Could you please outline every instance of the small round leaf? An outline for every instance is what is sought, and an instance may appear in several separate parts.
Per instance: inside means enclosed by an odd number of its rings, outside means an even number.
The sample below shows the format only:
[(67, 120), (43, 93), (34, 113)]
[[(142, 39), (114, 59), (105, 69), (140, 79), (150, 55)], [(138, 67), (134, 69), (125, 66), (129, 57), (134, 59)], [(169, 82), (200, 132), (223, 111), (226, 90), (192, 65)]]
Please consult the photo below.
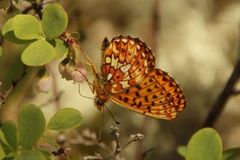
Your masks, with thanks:
[(15, 159), (16, 160), (46, 160), (46, 159), (43, 154), (39, 151), (35, 150), (25, 150), (21, 152), (19, 156), (18, 154)]
[(14, 43), (21, 44), (32, 42), (29, 40), (22, 40), (16, 37), (13, 31), (13, 18), (11, 18), (6, 22), (5, 23), (2, 30), (2, 34), (6, 40), (7, 40)]
[(40, 23), (38, 19), (35, 17), (31, 15), (20, 15), (22, 14), (15, 16), (13, 19), (13, 29), (14, 33), (17, 38), (25, 40), (40, 39), (43, 33), (42, 32), (42, 28)]
[(58, 39), (53, 40), (55, 41), (56, 56), (61, 58), (62, 57), (67, 54), (68, 50), (68, 49), (62, 40)]
[(221, 160), (222, 154), (222, 143), (221, 139), (219, 135), (214, 129), (210, 128), (205, 128), (198, 131), (198, 132), (193, 135), (189, 142), (187, 147), (186, 160)]
[(42, 135), (45, 129), (45, 119), (43, 114), (41, 110), (36, 106), (32, 104), (30, 105), (28, 105), (21, 108), (18, 119), (18, 123), (19, 137), (20, 143), (24, 149), (30, 149), (33, 145), (37, 143), (38, 140)]
[(47, 38), (52, 39), (57, 37), (63, 33), (66, 30), (68, 22), (67, 14), (66, 13), (62, 6), (58, 4), (50, 4), (43, 10), (43, 14), (42, 21), (43, 30)]
[(23, 52), (21, 56), (23, 63), (29, 66), (39, 66), (44, 65), (51, 61), (55, 56), (56, 55), (56, 51), (53, 47), (53, 46), (48, 43), (47, 41), (43, 40), (37, 40), (28, 46)]
[(187, 147), (185, 146), (179, 146), (177, 149), (177, 151), (182, 157), (186, 157), (186, 155)]
[(14, 123), (6, 121), (7, 122), (4, 122), (2, 127), (2, 131), (8, 144), (11, 148), (12, 150), (16, 151), (17, 149), (17, 132), (16, 125)]
[(47, 127), (50, 129), (57, 130), (70, 129), (68, 128), (78, 127), (82, 121), (82, 118), (80, 112), (78, 110), (71, 108), (64, 108), (55, 113), (55, 114), (50, 120)]
[(9, 18), (11, 19), (7, 19), (9, 20), (5, 22), (2, 29), (2, 35), (4, 36), (9, 32), (13, 30), (13, 23), (12, 25), (13, 21), (13, 18)]

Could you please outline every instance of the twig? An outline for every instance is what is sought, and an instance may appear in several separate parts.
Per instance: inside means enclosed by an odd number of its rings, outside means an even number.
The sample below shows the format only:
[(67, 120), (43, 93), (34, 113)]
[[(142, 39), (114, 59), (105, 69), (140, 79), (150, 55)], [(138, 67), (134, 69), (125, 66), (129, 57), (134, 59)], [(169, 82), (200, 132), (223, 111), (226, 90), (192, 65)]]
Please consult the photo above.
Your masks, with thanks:
[(143, 139), (144, 137), (144, 135), (139, 133), (136, 133), (138, 134), (131, 135), (129, 140), (124, 146), (123, 144), (122, 150), (126, 149), (131, 143), (139, 141)]
[(232, 95), (236, 96), (240, 94), (240, 90), (233, 90), (232, 93)]
[(157, 148), (155, 147), (153, 147), (147, 150), (142, 154), (142, 158), (140, 159), (143, 159), (151, 152), (155, 149)]
[(112, 134), (115, 140), (116, 144), (115, 150), (112, 157), (115, 157), (120, 154), (121, 150), (122, 152), (121, 146), (119, 140), (119, 134), (120, 136), (119, 132), (119, 128), (115, 126), (111, 126), (112, 131), (111, 134), (111, 136)]
[(131, 135), (130, 138), (126, 144), (125, 144), (121, 147), (119, 140), (119, 128), (115, 126), (116, 127), (111, 127), (112, 131), (112, 133), (111, 133), (114, 137), (116, 144), (115, 150), (112, 156), (111, 157), (106, 159), (107, 160), (113, 159), (115, 158), (125, 149), (131, 144), (134, 142), (136, 142), (142, 140), (144, 137), (145, 136), (139, 133), (135, 134), (136, 135)]
[(238, 60), (231, 75), (222, 92), (219, 96), (216, 101), (213, 105), (211, 109), (203, 126), (204, 127), (210, 127), (214, 126), (215, 123), (221, 114), (224, 109), (226, 103), (230, 96), (233, 95), (234, 91), (234, 87), (236, 83), (240, 77), (240, 59), (238, 59)]

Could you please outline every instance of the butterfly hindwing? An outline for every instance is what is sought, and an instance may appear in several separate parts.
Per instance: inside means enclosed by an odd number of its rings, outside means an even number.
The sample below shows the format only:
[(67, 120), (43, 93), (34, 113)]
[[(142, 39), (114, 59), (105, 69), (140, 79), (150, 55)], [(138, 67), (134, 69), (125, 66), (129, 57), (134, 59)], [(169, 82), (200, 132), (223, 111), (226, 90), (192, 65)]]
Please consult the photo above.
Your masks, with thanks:
[(162, 71), (159, 69), (155, 69), (151, 71), (145, 79), (135, 86), (133, 86), (121, 93), (117, 94), (111, 94), (111, 98), (113, 101), (126, 108), (137, 112), (146, 115), (157, 118), (169, 120), (173, 119), (177, 116), (177, 112), (183, 110), (186, 104), (186, 102), (182, 91), (178, 85), (167, 73)]

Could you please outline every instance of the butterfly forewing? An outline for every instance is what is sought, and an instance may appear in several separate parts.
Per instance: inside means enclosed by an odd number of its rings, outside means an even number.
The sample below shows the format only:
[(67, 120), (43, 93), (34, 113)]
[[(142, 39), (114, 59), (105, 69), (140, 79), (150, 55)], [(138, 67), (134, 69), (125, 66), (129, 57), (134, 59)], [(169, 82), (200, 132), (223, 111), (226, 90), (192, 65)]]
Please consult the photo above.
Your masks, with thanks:
[(117, 103), (121, 106), (139, 113), (153, 117), (163, 119), (169, 120), (173, 119), (177, 116), (177, 112), (183, 111), (186, 105), (186, 101), (181, 89), (174, 79), (170, 77), (167, 73), (159, 69), (154, 69), (155, 65), (154, 57), (150, 49), (141, 41), (137, 38), (132, 38), (128, 36), (119, 36), (112, 39), (108, 46), (103, 50), (103, 55), (102, 74), (105, 80), (104, 84), (104, 88), (111, 100)]
[(121, 92), (127, 88), (137, 84), (146, 77), (150, 70), (154, 68), (154, 57), (150, 49), (142, 42), (138, 38), (134, 38), (128, 37), (121, 36), (114, 38), (104, 51), (103, 56), (103, 61), (102, 70), (103, 76), (106, 80), (105, 88), (108, 92), (113, 93), (117, 93)]

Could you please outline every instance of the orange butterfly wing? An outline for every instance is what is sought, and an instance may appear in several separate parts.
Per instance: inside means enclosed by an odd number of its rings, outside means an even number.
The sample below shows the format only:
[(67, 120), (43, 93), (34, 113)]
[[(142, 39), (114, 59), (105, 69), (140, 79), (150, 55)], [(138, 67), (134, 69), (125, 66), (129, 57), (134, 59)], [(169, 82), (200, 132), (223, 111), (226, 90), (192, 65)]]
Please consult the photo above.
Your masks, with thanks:
[(121, 93), (117, 94), (111, 94), (110, 96), (112, 100), (125, 108), (129, 109), (142, 114), (157, 118), (169, 120), (173, 119), (177, 116), (177, 112), (183, 111), (186, 105), (186, 101), (182, 91), (177, 83), (165, 72), (159, 69), (155, 69), (149, 73), (147, 77), (137, 85), (130, 88)]
[(141, 41), (137, 38), (132, 38), (128, 36), (119, 36), (114, 38), (111, 42), (103, 51), (103, 59), (102, 72), (104, 80), (104, 88), (111, 100), (117, 103), (121, 106), (139, 113), (153, 117), (163, 119), (169, 120), (173, 119), (177, 116), (177, 112), (183, 111), (186, 105), (186, 101), (182, 91), (179, 86), (174, 79), (170, 77), (167, 73), (159, 69), (154, 69), (155, 65), (154, 57), (150, 49)]
[(102, 70), (103, 76), (106, 82), (103, 87), (109, 92), (112, 93), (118, 93), (134, 85), (138, 84), (141, 80), (145, 78), (150, 71), (154, 68), (155, 64), (154, 57), (150, 49), (142, 42), (137, 38), (132, 38), (128, 36), (119, 36), (114, 38), (109, 45), (105, 49), (103, 52), (103, 59)]

